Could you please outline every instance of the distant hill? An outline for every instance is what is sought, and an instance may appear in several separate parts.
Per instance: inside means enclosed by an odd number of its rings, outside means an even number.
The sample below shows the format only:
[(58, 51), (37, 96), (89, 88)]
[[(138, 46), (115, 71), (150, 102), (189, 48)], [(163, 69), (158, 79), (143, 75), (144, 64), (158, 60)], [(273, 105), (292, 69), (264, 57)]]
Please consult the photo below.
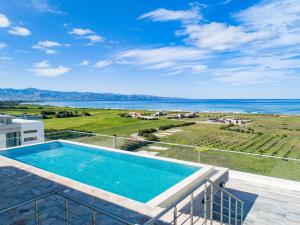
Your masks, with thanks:
[(183, 98), (160, 97), (156, 96), (146, 95), (126, 95), (110, 93), (103, 93), (81, 92), (70, 92), (56, 91), (36, 89), (37, 88), (17, 89), (7, 88), (1, 89), (0, 87), (0, 101), (69, 101), (74, 100), (97, 101), (95, 100), (104, 101), (148, 101), (171, 100), (183, 100)]

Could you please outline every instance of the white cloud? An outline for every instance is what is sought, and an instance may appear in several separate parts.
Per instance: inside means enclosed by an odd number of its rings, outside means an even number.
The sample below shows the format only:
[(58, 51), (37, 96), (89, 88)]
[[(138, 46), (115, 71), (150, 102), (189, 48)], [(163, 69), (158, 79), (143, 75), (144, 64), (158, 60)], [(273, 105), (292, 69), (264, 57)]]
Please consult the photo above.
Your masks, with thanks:
[(45, 51), (44, 49), (45, 53), (50, 54), (58, 54), (58, 51), (51, 49), (45, 49)]
[(89, 42), (85, 45), (91, 46), (97, 43), (105, 41), (104, 40), (104, 38), (100, 35), (97, 34), (93, 31), (89, 29), (75, 28), (73, 28), (72, 31), (68, 32), (69, 34), (74, 35), (75, 35), (75, 37), (89, 40)]
[(298, 0), (285, 0), (267, 1), (265, 0), (260, 3), (238, 13), (234, 15), (234, 17), (248, 26), (255, 29), (263, 29), (265, 28), (270, 29), (274, 29), (283, 31), (284, 30), (288, 30), (296, 26), (299, 26), (300, 20), (300, 5)]
[(63, 14), (65, 13), (51, 6), (50, 5), (48, 1), (49, 0), (31, 0), (31, 2), (33, 6), (38, 12), (45, 13), (45, 12), (57, 14)]
[(49, 62), (46, 60), (42, 61), (34, 64), (34, 66), (32, 67), (37, 68), (46, 68), (50, 66)]
[(53, 48), (62, 47), (68, 47), (71, 45), (67, 44), (62, 44), (58, 42), (46, 40), (47, 41), (39, 41), (36, 45), (32, 46), (33, 48), (38, 49), (45, 52), (45, 53), (50, 54), (55, 54), (59, 53)]
[(104, 68), (112, 64), (112, 62), (108, 60), (101, 60), (97, 62), (96, 62), (94, 66), (95, 68), (99, 69)]
[(103, 42), (104, 40), (102, 36), (98, 35), (88, 35), (90, 36), (86, 36), (83, 38), (89, 39), (91, 43)]
[(0, 14), (0, 27), (9, 27), (11, 23), (9, 19), (4, 14)]
[(145, 18), (155, 21), (160, 21), (162, 22), (179, 20), (185, 22), (192, 22), (199, 21), (201, 18), (201, 16), (197, 7), (189, 10), (170, 10), (162, 8), (149, 12), (140, 16), (139, 19), (147, 19)]
[(72, 31), (71, 31), (67, 33), (81, 36), (89, 34), (93, 34), (94, 32), (92, 30), (88, 29), (77, 28), (73, 28)]
[(55, 67), (51, 67), (47, 60), (39, 62), (35, 64), (34, 64), (32, 69), (29, 70), (35, 73), (40, 76), (47, 77), (55, 77), (60, 76), (70, 71), (72, 69), (67, 67), (61, 66)]
[(83, 60), (80, 64), (77, 65), (82, 66), (86, 66), (90, 65), (91, 62), (87, 60)]
[(191, 25), (187, 25), (183, 30), (175, 32), (179, 36), (186, 35), (188, 36), (185, 40), (189, 43), (199, 48), (205, 49), (218, 50), (232, 50), (242, 45), (247, 43), (256, 41), (262, 38), (269, 36), (269, 33), (264, 31), (256, 32), (248, 32), (243, 29), (243, 27), (237, 26), (233, 26), (220, 23), (213, 22), (208, 24), (200, 25), (193, 24)]
[(18, 26), (14, 26), (16, 27), (12, 27), (8, 32), (11, 34), (19, 36), (27, 36), (31, 35), (30, 29), (29, 31), (27, 28)]
[(0, 43), (0, 50), (6, 47), (8, 46), (4, 43), (2, 42), (1, 42)]
[(209, 56), (206, 51), (201, 50), (193, 48), (175, 46), (171, 47), (154, 48), (138, 49), (134, 49), (128, 50), (121, 52), (116, 56), (117, 60), (125, 61), (126, 65), (130, 65), (137, 66), (142, 69), (160, 70), (165, 74), (171, 74), (173, 75), (188, 71), (190, 73), (198, 73), (201, 69), (201, 72), (205, 70), (206, 66), (200, 61), (204, 61), (211, 56)]
[[(264, 0), (258, 4), (234, 14), (232, 16), (235, 21), (234, 25), (205, 20), (199, 12), (199, 7), (193, 11), (189, 10), (176, 10), (158, 9), (145, 14), (138, 18), (143, 19), (147, 18), (151, 20), (164, 22), (177, 20), (181, 22), (181, 26), (179, 30), (175, 31), (176, 36), (183, 39), (191, 51), (200, 51), (204, 52), (200, 57), (196, 56), (190, 58), (189, 55), (177, 49), (183, 47), (176, 47), (174, 52), (161, 48), (148, 50), (142, 49), (134, 49), (120, 53), (121, 58), (133, 65), (145, 69), (156, 69), (163, 72), (167, 70), (167, 74), (185, 74), (194, 73), (209, 76), (216, 81), (234, 84), (274, 83), (288, 79), (299, 77), (300, 63), (300, 7), (299, 0), (278, 0), (274, 1)], [(177, 59), (176, 55), (182, 55), (182, 57)], [(225, 1), (222, 3), (228, 3), (231, 1)]]

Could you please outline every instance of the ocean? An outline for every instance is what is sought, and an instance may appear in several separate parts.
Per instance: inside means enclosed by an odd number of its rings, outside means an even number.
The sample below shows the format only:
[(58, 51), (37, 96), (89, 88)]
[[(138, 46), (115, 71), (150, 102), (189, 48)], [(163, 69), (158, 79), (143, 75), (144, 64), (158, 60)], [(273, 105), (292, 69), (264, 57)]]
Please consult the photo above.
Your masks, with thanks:
[(245, 113), (274, 114), (291, 114), (300, 115), (300, 99), (230, 99), (204, 99), (202, 100), (159, 101), (56, 101), (34, 102), (34, 104), (58, 106), (65, 106), (85, 108), (95, 108), (118, 109), (130, 109), (153, 110), (167, 110), (201, 112), (222, 112)]

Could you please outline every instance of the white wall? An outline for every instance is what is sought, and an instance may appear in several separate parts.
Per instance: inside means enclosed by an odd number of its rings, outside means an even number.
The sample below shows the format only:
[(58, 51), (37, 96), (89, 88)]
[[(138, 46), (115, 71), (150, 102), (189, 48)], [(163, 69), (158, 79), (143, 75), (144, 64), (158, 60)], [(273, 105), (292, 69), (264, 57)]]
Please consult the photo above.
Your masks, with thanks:
[[(44, 142), (44, 125), (43, 121), (34, 121), (28, 120), (14, 119), (13, 121), (14, 123), (18, 123), (21, 127), (21, 145), (25, 145), (37, 143)], [(37, 140), (27, 141), (25, 141), (27, 137), (28, 138), (32, 138), (30, 137), (37, 137)], [(38, 132), (28, 133), (24, 133), (25, 131), (29, 131), (31, 130), (35, 130)]]
[(0, 133), (0, 149), (2, 149), (6, 148), (6, 134)]

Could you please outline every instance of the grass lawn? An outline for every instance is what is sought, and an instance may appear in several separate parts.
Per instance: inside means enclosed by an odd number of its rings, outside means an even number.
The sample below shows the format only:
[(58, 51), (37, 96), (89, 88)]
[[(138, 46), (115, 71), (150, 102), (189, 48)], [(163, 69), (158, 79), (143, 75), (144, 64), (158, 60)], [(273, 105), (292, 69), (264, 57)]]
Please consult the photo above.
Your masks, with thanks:
[[(121, 110), (115, 110), (93, 109), (72, 108), (64, 107), (51, 107), (31, 106), (27, 109), (10, 109), (6, 110), (0, 109), (0, 113), (5, 113), (13, 115), (22, 115), (23, 113), (32, 114), (40, 114), (41, 110), (54, 111), (61, 111), (65, 110), (67, 111), (88, 112), (94, 115), (93, 116), (85, 117), (54, 118), (44, 120), (45, 124), (45, 129), (53, 129), (57, 130), (72, 129), (82, 131), (89, 131), (101, 134), (125, 136), (129, 136), (134, 133), (141, 129), (150, 128), (157, 128), (162, 125), (173, 124), (179, 124), (183, 122), (179, 121), (172, 121), (165, 118), (161, 118), (158, 120), (141, 120), (137, 119), (120, 117), (118, 114), (123, 113), (129, 111)], [(148, 110), (147, 113), (151, 113)]]

